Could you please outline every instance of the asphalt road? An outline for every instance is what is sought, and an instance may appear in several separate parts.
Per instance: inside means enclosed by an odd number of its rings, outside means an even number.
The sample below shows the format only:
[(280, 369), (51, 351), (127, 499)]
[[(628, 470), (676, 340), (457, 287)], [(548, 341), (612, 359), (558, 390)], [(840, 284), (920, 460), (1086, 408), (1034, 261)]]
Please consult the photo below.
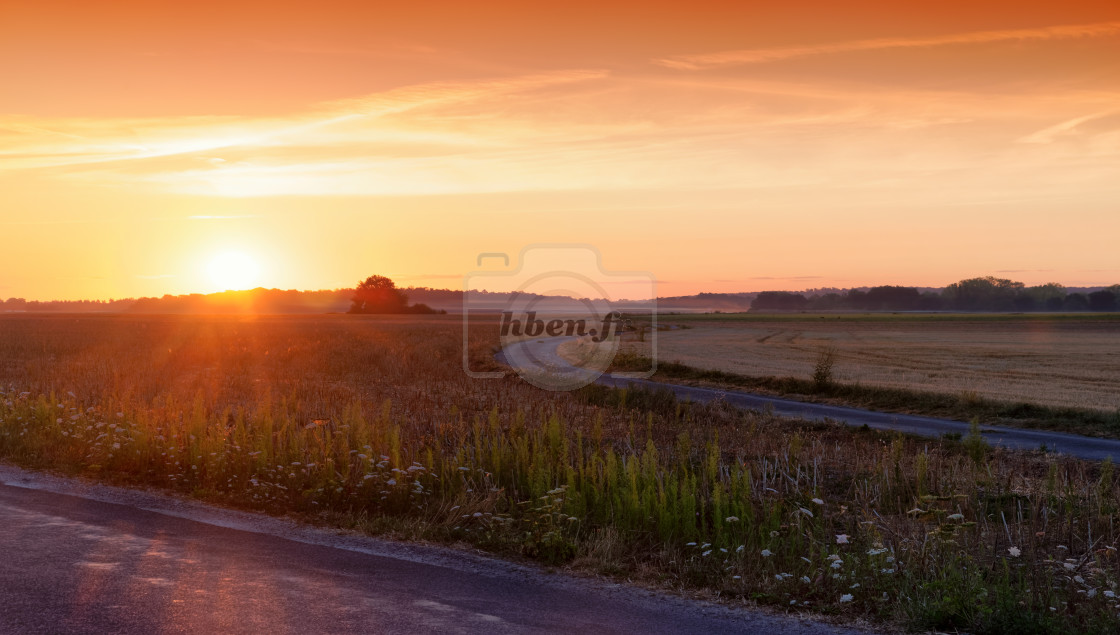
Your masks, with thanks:
[(341, 535), (274, 518), (219, 509), (164, 495), (89, 484), (0, 466), (0, 617), (0, 632), (7, 633), (393, 633), (791, 633), (807, 635), (863, 632), (783, 616), (706, 605), (618, 585), (572, 578), (455, 550), (393, 543), (355, 535)]
[[(946, 433), (969, 434), (971, 425), (965, 422), (912, 415), (879, 412), (855, 408), (808, 403), (739, 391), (694, 387), (641, 379), (622, 378), (603, 373), (595, 379), (596, 383), (617, 387), (637, 386), (654, 389), (669, 388), (680, 398), (700, 402), (722, 399), (731, 404), (742, 408), (760, 410), (772, 409), (773, 413), (781, 416), (811, 420), (831, 420), (854, 426), (866, 425), (880, 430), (897, 430), (923, 436), (937, 437)], [(982, 426), (981, 434), (990, 445), (1014, 449), (1037, 450), (1043, 445), (1050, 451), (1091, 460), (1120, 459), (1120, 440), (1104, 439), (1040, 430), (990, 426)], [(579, 372), (557, 352), (557, 347), (565, 341), (575, 338), (560, 337), (525, 341), (509, 345), (497, 357), (506, 364), (509, 359), (528, 360), (552, 372), (575, 374)]]

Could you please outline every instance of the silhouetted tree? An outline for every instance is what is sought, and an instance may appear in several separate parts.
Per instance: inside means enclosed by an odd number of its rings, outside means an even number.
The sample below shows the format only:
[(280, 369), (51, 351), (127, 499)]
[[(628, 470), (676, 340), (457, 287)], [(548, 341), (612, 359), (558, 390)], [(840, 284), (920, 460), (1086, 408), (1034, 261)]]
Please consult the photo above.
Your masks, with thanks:
[(952, 308), (962, 310), (1006, 310), (1014, 308), (1014, 299), (1024, 287), (1023, 283), (988, 276), (958, 281), (950, 285), (944, 289), (942, 296)]
[(937, 293), (928, 291), (923, 293), (922, 293), (916, 304), (915, 308), (919, 310), (928, 311), (934, 311), (942, 309), (945, 305), (943, 298)]
[(1103, 290), (1087, 294), (1090, 311), (1114, 311), (1118, 309), (1117, 295), (1108, 290)]
[(1068, 311), (1086, 311), (1089, 307), (1089, 303), (1087, 298), (1084, 294), (1078, 293), (1072, 293), (1067, 296), (1063, 304), (1062, 309)]
[(407, 296), (397, 288), (392, 280), (384, 276), (374, 275), (367, 278), (358, 285), (354, 293), (349, 313), (360, 314), (381, 314), (404, 313), (408, 312)]
[(765, 291), (758, 294), (751, 304), (751, 310), (802, 310), (806, 308), (809, 302), (806, 297), (798, 293), (775, 291)]
[(1060, 309), (1061, 305), (1067, 294), (1065, 287), (1059, 283), (1053, 282), (1041, 285), (1025, 288), (1022, 293), (1031, 297), (1034, 301), (1036, 307), (1044, 307), (1049, 308), (1055, 305), (1052, 300), (1057, 299), (1056, 308)]
[(868, 290), (865, 297), (866, 308), (870, 310), (911, 310), (915, 308), (920, 298), (920, 293), (916, 288), (897, 286), (878, 286)]

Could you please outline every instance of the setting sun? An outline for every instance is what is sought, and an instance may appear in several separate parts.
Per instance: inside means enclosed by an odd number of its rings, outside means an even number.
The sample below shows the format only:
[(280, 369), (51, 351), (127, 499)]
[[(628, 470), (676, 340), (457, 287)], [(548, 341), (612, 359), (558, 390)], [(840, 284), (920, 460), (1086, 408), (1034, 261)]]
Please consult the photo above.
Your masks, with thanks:
[(253, 258), (240, 251), (230, 251), (220, 253), (211, 259), (207, 268), (210, 280), (219, 290), (238, 290), (249, 289), (255, 285), (259, 274), (259, 265)]

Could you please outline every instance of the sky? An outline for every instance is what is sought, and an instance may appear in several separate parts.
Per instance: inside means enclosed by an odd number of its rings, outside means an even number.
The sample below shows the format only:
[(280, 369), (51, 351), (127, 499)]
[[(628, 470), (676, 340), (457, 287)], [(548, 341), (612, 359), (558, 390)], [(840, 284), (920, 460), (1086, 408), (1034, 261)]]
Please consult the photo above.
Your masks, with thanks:
[(660, 295), (895, 284), (941, 286), (969, 276), (996, 275), (1035, 284), (1108, 285), (1120, 280), (1120, 4), (1113, 2), (760, 2), (314, 2), (6, 2), (0, 3), (0, 298), (101, 299), (215, 291), (246, 286), (307, 289), (351, 287), (370, 274), (390, 275), (399, 285), (462, 288), (480, 253), (518, 253), (536, 243), (582, 243), (597, 247), (607, 270), (651, 272)]

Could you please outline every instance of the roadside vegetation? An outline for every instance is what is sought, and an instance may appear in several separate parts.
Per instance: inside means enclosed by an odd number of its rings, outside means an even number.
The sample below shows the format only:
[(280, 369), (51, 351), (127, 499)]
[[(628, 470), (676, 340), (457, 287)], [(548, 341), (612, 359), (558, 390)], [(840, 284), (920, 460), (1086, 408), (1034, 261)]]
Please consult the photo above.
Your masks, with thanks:
[[(213, 502), (305, 518), (397, 538), (462, 545), (668, 589), (848, 619), (864, 617), (919, 629), (962, 630), (977, 633), (1113, 633), (1120, 618), (1119, 485), (1112, 464), (987, 448), (979, 438), (926, 440), (742, 411), (723, 405), (678, 402), (672, 393), (588, 387), (574, 393), (541, 392), (515, 379), (476, 381), (462, 374), (462, 324), (454, 318), (335, 316), (299, 318), (0, 317), (0, 457), (20, 465), (179, 492)], [(469, 332), (469, 350), (479, 365), (490, 363), (497, 329), (477, 327)]]

